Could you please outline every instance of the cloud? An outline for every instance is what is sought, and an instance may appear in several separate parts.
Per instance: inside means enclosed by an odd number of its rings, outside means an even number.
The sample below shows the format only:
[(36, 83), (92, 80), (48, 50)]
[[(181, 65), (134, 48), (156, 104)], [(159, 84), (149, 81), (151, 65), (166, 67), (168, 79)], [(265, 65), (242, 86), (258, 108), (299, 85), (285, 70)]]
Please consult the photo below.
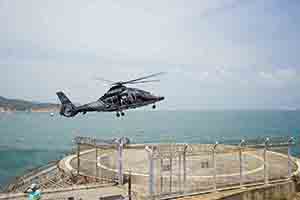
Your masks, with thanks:
[(263, 72), (259, 72), (259, 76), (263, 79), (269, 80), (273, 80), (274, 78), (272, 73), (269, 73), (262, 71)]
[(296, 101), (300, 99), (294, 92), (299, 80), (299, 39), (300, 29), (297, 20), (300, 16), (296, 4), (290, 5), (285, 2), (270, 1), (264, 2), (257, 0), (250, 1), (224, 0), (182, 1), (178, 0), (162, 1), (115, 0), (111, 1), (61, 1), (55, 0), (46, 2), (38, 1), (0, 1), (0, 8), (0, 64), (1, 72), (6, 75), (0, 81), (0, 94), (7, 96), (33, 99), (54, 100), (53, 95), (57, 89), (65, 89), (82, 102), (97, 98), (105, 92), (106, 88), (91, 79), (95, 75), (114, 80), (124, 80), (160, 71), (167, 71), (160, 84), (139, 86), (146, 89), (166, 96), (169, 100), (165, 102), (166, 108), (171, 107), (185, 108), (190, 107), (246, 107), (263, 107), (267, 98), (266, 93), (271, 97), (281, 98), (278, 93), (283, 90)]

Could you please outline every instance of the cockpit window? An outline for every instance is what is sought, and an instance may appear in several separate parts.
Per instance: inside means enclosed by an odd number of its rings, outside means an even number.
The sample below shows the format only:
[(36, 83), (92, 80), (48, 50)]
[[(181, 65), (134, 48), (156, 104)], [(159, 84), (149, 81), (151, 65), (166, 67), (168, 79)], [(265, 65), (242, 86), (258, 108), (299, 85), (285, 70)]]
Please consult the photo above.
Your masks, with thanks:
[(107, 93), (113, 93), (119, 91), (121, 91), (126, 87), (122, 86), (114, 86), (110, 88)]

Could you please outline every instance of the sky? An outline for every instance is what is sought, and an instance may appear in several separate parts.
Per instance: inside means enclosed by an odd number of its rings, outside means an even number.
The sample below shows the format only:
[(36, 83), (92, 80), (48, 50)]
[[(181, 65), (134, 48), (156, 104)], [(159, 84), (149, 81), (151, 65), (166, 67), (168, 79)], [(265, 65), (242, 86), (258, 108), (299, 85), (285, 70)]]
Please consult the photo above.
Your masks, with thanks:
[(299, 54), (300, 46), (300, 0), (191, 0), (187, 1), (179, 0), (106, 0), (87, 0), (83, 1), (71, 0), (32, 1), (0, 0), (0, 96), (47, 102), (59, 102), (54, 92), (63, 90), (73, 102), (84, 103), (98, 98), (110, 88), (94, 78), (101, 77), (116, 81), (130, 79), (158, 72), (168, 72), (160, 77), (161, 82), (134, 86), (150, 91), (155, 94), (165, 96), (165, 100), (157, 106), (161, 109), (189, 109), (289, 109), (300, 108), (300, 58)]

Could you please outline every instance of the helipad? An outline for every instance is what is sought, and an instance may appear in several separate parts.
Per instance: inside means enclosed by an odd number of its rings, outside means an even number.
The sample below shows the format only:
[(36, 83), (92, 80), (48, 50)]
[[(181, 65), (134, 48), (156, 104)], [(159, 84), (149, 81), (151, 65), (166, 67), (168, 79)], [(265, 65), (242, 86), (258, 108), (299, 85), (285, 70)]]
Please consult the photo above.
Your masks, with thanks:
[[(264, 162), (263, 149), (257, 150), (249, 149), (242, 152), (243, 167), (244, 183), (263, 182), (265, 177), (264, 172), (265, 167), (268, 167), (268, 179), (273, 180), (288, 177), (288, 157), (284, 154), (271, 151), (266, 152), (267, 158), (266, 166)], [(231, 151), (232, 147), (228, 147), (229, 151), (224, 149), (228, 148), (223, 146), (224, 151), (217, 152), (215, 156), (216, 166), (216, 174), (219, 184), (238, 184), (240, 181), (240, 160), (238, 151)], [(117, 173), (117, 168), (118, 154), (117, 150), (98, 150), (97, 161), (94, 149), (82, 153), (80, 157), (81, 171), (86, 174), (92, 176), (96, 174), (95, 168), (96, 162), (99, 169), (103, 169), (107, 172)], [(204, 181), (211, 182), (214, 174), (214, 170), (212, 158), (212, 154), (208, 152), (200, 152), (186, 155), (186, 175), (188, 180), (197, 181)], [(149, 175), (149, 159), (148, 154), (143, 145), (136, 145), (138, 148), (124, 148), (123, 153), (123, 170), (126, 175), (129, 171), (138, 178), (147, 178)], [(166, 157), (162, 162), (160, 158), (154, 160), (154, 166), (157, 179), (161, 177), (166, 178), (170, 177), (170, 170), (162, 170), (163, 166), (170, 164), (170, 160)], [(178, 160), (183, 158), (174, 157), (171, 162), (172, 164), (172, 172), (173, 180), (179, 179), (182, 174), (183, 167)], [(77, 159), (75, 156), (70, 163), (71, 168), (77, 169)], [(297, 167), (294, 162), (292, 165), (292, 171), (295, 171)], [(202, 149), (200, 144), (196, 146)]]

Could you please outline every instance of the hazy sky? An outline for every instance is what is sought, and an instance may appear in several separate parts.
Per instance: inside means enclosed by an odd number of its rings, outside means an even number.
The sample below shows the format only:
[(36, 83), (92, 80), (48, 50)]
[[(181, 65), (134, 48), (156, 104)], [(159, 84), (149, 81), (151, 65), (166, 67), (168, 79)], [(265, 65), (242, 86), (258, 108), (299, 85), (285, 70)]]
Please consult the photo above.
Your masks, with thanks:
[(58, 102), (54, 92), (64, 90), (73, 101), (83, 103), (94, 100), (103, 94), (109, 88), (100, 82), (95, 81), (93, 77), (98, 76), (114, 80), (124, 80), (162, 71), (169, 73), (160, 77), (162, 82), (138, 86), (157, 94), (166, 96), (166, 100), (158, 106), (162, 109), (279, 109), (300, 107), (300, 52), (300, 0), (173, 0), (166, 1), (160, 0), (113, 0), (101, 1), (91, 0), (77, 1), (73, 0), (65, 1), (58, 0), (44, 1), (0, 0), (0, 96), (23, 98), (33, 100)]

